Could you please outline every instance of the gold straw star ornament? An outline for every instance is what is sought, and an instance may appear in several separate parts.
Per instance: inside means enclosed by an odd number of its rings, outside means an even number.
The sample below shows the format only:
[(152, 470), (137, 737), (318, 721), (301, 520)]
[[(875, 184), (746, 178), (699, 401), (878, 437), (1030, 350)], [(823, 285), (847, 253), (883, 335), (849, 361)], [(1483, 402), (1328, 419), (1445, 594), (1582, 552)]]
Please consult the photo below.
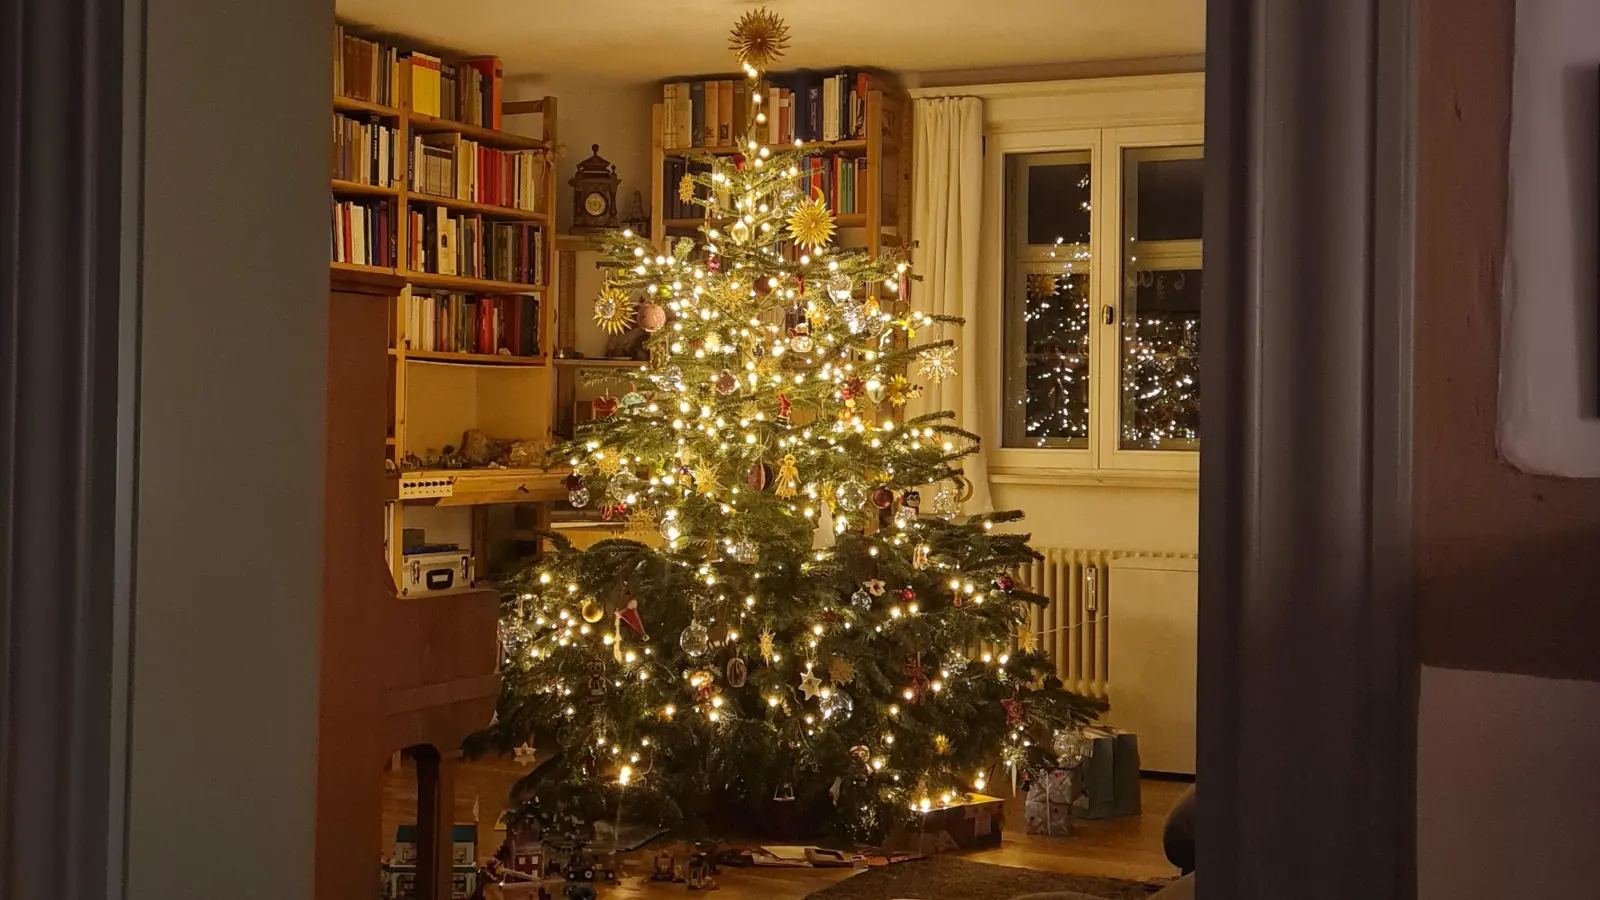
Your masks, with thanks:
[(745, 13), (732, 30), (729, 45), (742, 64), (759, 69), (766, 68), (780, 58), (789, 45), (789, 29), (781, 17), (763, 7)]

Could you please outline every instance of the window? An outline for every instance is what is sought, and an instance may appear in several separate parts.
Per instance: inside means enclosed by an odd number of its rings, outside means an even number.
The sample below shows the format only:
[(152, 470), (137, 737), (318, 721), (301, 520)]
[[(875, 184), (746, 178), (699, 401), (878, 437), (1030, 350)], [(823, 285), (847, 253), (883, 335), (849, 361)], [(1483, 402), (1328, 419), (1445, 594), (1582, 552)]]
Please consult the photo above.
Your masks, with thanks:
[[(1202, 127), (1197, 116), (1184, 124), (1124, 125), (1068, 130), (1059, 127), (1070, 115), (1044, 117), (1050, 127), (1035, 131), (1011, 121), (990, 130), (986, 155), (985, 307), (993, 310), (990, 369), (1000, 400), (987, 424), (993, 472), (1019, 480), (1088, 477), (1095, 481), (1194, 476), (1199, 452), (1203, 187)], [(1103, 112), (1124, 99), (1115, 93), (1097, 111), (1136, 119), (1141, 110)], [(1130, 470), (1112, 477), (1105, 470)]]
[(1090, 305), (1089, 271), (1091, 216), (1091, 158), (1088, 152), (1009, 155), (1006, 160), (1006, 260), (1005, 379), (1007, 400), (1003, 416), (1003, 446), (1088, 448), (1090, 424)]
[(1122, 156), (1122, 207), (1123, 237), (1119, 440), (1121, 449), (1198, 450), (1200, 401), (1199, 389), (1202, 187), (1202, 155), (1199, 147), (1124, 149)]

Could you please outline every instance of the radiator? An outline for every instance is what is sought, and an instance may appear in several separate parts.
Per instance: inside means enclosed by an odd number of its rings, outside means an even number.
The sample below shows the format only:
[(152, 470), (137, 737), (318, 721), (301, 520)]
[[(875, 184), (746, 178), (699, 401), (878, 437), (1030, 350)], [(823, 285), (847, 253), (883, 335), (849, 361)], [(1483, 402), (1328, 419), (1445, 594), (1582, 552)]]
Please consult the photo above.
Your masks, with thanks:
[(1044, 559), (1019, 568), (1014, 575), (1020, 585), (1051, 599), (1046, 607), (1030, 607), (1028, 623), (1036, 647), (1044, 651), (1054, 662), (1056, 673), (1069, 690), (1100, 699), (1108, 699), (1113, 662), (1109, 654), (1112, 603), (1108, 565), (1112, 559), (1131, 557), (1192, 557), (1192, 554), (1174, 554), (1137, 551), (1060, 548), (1038, 548)]

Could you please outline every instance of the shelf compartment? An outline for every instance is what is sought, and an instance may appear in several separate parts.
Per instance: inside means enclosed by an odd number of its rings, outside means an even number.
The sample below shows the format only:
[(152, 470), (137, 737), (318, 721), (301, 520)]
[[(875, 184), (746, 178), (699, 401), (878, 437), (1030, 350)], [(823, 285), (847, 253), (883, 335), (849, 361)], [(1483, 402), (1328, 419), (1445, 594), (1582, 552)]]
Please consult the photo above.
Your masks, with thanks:
[(351, 113), (366, 113), (382, 117), (399, 118), (400, 110), (394, 107), (336, 94), (333, 97), (333, 108), (337, 111)]
[(412, 111), (407, 115), (411, 130), (417, 133), (456, 133), (476, 142), (499, 149), (522, 150), (545, 150), (548, 146), (545, 140), (495, 130), (422, 114)]
[(548, 289), (542, 285), (533, 285), (457, 276), (426, 273), (403, 270), (400, 274), (413, 286), (434, 289), (467, 293), (490, 294), (544, 294)]
[(512, 502), (532, 502), (565, 499), (567, 492), (565, 485), (566, 471), (533, 469), (435, 469), (406, 472), (390, 482), (390, 500), (402, 499), (402, 485), (420, 482), (445, 482), (448, 486), (444, 491), (434, 490), (429, 493), (446, 495), (411, 499), (405, 502), (444, 506), (467, 506)]
[[(801, 149), (812, 150), (820, 153), (858, 151), (864, 152), (868, 147), (866, 139), (847, 139), (835, 141), (814, 141), (805, 143)], [(722, 146), (663, 149), (664, 154), (668, 156), (690, 156), (697, 153), (719, 156), (750, 152), (748, 148), (735, 145), (720, 145)], [(786, 152), (795, 148), (790, 144), (764, 144), (774, 153)]]
[(553, 362), (557, 366), (567, 368), (605, 368), (628, 369), (640, 369), (648, 365), (648, 361), (625, 359), (599, 358), (594, 359), (582, 358), (558, 358)]
[(366, 196), (396, 197), (399, 193), (399, 188), (392, 186), (383, 186), (337, 179), (331, 179), (331, 187), (333, 194), (349, 196), (353, 195)]
[(403, 357), (408, 361), (414, 361), (422, 363), (433, 363), (484, 366), (523, 367), (543, 367), (548, 363), (544, 356), (529, 357), (504, 354), (487, 354), (432, 351), (406, 350)]
[(411, 191), (406, 194), (408, 204), (415, 203), (435, 205), (458, 211), (477, 213), (487, 216), (528, 221), (547, 222), (549, 218), (547, 214), (538, 212), (477, 202)]

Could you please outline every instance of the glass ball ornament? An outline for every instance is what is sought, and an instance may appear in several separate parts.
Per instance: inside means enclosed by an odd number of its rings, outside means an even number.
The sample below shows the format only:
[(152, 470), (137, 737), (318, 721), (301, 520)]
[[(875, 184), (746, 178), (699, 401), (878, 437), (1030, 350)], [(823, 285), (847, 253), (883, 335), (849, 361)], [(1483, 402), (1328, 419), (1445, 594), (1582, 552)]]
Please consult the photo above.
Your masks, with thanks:
[(851, 596), (851, 602), (852, 606), (859, 610), (866, 611), (871, 609), (872, 605), (872, 598), (868, 592), (863, 588), (856, 590)]
[(730, 370), (722, 370), (714, 379), (714, 387), (719, 395), (726, 396), (732, 393), (737, 389), (738, 383), (737, 377)]
[(1052, 739), (1052, 748), (1062, 768), (1071, 769), (1078, 767), (1092, 754), (1092, 744), (1088, 737), (1079, 729), (1063, 729), (1055, 732)]
[(850, 334), (855, 335), (860, 334), (868, 328), (868, 316), (862, 304), (853, 302), (844, 304), (841, 311), (841, 318)]
[(729, 227), (728, 232), (730, 236), (735, 243), (743, 243), (749, 240), (751, 232), (749, 226), (741, 219), (736, 221)]
[(569, 490), (568, 495), (569, 504), (575, 508), (583, 508), (588, 506), (591, 500), (590, 494), (587, 487), (581, 487), (574, 490)]
[(956, 517), (959, 512), (959, 505), (957, 501), (955, 491), (945, 486), (937, 491), (932, 501), (931, 512), (940, 518), (948, 521)]
[(701, 656), (710, 649), (710, 639), (708, 630), (702, 625), (697, 622), (691, 622), (684, 630), (680, 636), (680, 646), (689, 656)]
[(682, 532), (678, 520), (675, 517), (671, 518), (664, 518), (659, 525), (659, 531), (663, 538), (670, 542), (675, 540), (681, 536)]
[(656, 377), (665, 389), (675, 392), (681, 392), (683, 388), (683, 377), (680, 367), (673, 365), (668, 365)]
[(638, 318), (640, 326), (647, 332), (653, 333), (666, 324), (666, 310), (658, 304), (651, 302), (646, 302), (639, 307)]
[(797, 330), (793, 335), (790, 342), (790, 345), (794, 352), (804, 354), (811, 352), (815, 345), (807, 330)]
[(855, 479), (847, 479), (836, 488), (836, 495), (841, 505), (849, 509), (859, 509), (867, 502), (867, 489), (865, 484)]
[(640, 488), (641, 480), (629, 470), (622, 470), (609, 479), (606, 486), (606, 496), (613, 501), (621, 502)]
[(949, 653), (945, 658), (942, 667), (953, 674), (958, 674), (964, 671), (970, 663), (969, 657), (963, 651), (957, 650)]
[(875, 404), (882, 403), (887, 394), (887, 388), (882, 381), (876, 378), (866, 380), (865, 391), (868, 398)]
[(918, 521), (918, 512), (916, 508), (902, 505), (895, 513), (894, 520), (897, 527), (901, 529), (908, 529)]
[(826, 285), (826, 289), (829, 297), (836, 302), (843, 303), (848, 302), (853, 296), (854, 286), (852, 281), (848, 276), (841, 273), (835, 275), (829, 279)]
[(619, 308), (619, 301), (609, 291), (601, 294), (594, 302), (593, 309), (595, 319), (605, 322), (611, 321), (617, 316)]
[(820, 698), (818, 709), (824, 719), (848, 719), (853, 712), (853, 701), (849, 695), (834, 687), (829, 689), (827, 695)]

